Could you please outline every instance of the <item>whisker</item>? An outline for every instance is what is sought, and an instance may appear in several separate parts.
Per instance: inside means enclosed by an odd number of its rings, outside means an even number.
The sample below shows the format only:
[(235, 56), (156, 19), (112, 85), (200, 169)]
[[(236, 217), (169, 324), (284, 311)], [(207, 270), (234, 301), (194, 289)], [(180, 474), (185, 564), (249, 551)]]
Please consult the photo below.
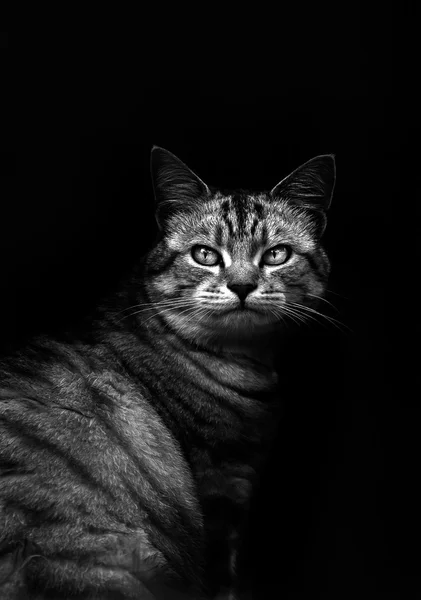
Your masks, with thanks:
[(155, 310), (159, 309), (166, 310), (170, 308), (174, 308), (183, 307), (189, 304), (192, 306), (198, 303), (192, 299), (189, 300), (186, 300), (175, 302), (163, 304), (158, 303), (152, 304), (146, 308), (142, 308), (129, 314), (125, 315), (118, 320), (119, 322), (125, 319), (149, 310)]
[(275, 317), (276, 318), (281, 320), (283, 324), (288, 325), (288, 322), (284, 320), (284, 316), (280, 310), (276, 311), (275, 308), (276, 307), (269, 307), (269, 310)]
[(346, 300), (349, 300), (349, 297), (345, 296), (346, 295), (341, 294), (329, 289), (325, 289), (325, 293), (329, 293), (339, 297)]
[(293, 321), (299, 325), (303, 323), (304, 325), (306, 322), (306, 318), (308, 318), (308, 315), (304, 315), (298, 312), (293, 310), (287, 306), (283, 306), (281, 310), (286, 315), (290, 317)]
[(318, 295), (307, 293), (308, 296), (315, 298), (322, 301), (326, 303), (338, 312), (339, 312), (338, 308), (333, 305), (335, 304), (333, 304), (326, 299)]
[(151, 307), (160, 306), (164, 306), (168, 304), (172, 304), (178, 302), (182, 302), (184, 303), (189, 301), (191, 299), (181, 298), (173, 298), (171, 299), (165, 299), (160, 301), (144, 303), (140, 303), (123, 309), (116, 313), (116, 316), (120, 314), (137, 308), (146, 307), (145, 310)]
[(305, 319), (295, 313), (295, 312), (287, 310), (285, 305), (281, 306), (283, 307), (277, 306), (272, 306), (272, 307), (275, 311), (275, 317), (277, 312), (279, 316), (282, 318), (282, 316), (289, 316), (293, 322), (297, 324), (298, 325), (305, 322)]
[(204, 318), (209, 316), (212, 312), (212, 309), (210, 308), (206, 308), (208, 309), (203, 309), (203, 313), (201, 317), (198, 319), (197, 324), (201, 322)]
[(343, 325), (341, 322), (334, 318), (324, 314), (311, 307), (298, 303), (292, 302), (288, 303), (290, 304), (300, 309), (300, 310), (304, 310), (315, 314), (333, 322), (338, 324)]
[[(144, 321), (141, 322), (145, 324), (153, 318), (162, 314), (166, 312), (170, 307), (166, 307), (162, 308), (161, 306), (161, 310), (160, 310), (154, 314), (153, 314)], [(184, 313), (197, 307), (196, 303), (192, 302), (190, 306), (189, 306), (179, 313), (177, 314), (180, 315)]]
[(324, 314), (310, 307), (297, 303), (293, 302), (289, 302), (288, 304), (301, 312), (311, 313), (320, 317), (331, 323), (331, 324), (343, 332), (342, 327), (346, 329), (350, 332), (353, 332), (349, 327), (340, 321), (334, 318)]
[(188, 323), (189, 323), (193, 320), (191, 319), (196, 319), (196, 325), (197, 325), (206, 317), (213, 311), (209, 308), (205, 308), (201, 306), (198, 306), (196, 310), (191, 314), (189, 320), (188, 318)]
[(284, 306), (283, 309), (284, 310), (286, 314), (293, 315), (303, 323), (307, 323), (308, 320), (312, 320), (316, 322), (318, 322), (316, 318), (311, 315), (301, 312), (296, 309), (294, 309), (291, 307)]

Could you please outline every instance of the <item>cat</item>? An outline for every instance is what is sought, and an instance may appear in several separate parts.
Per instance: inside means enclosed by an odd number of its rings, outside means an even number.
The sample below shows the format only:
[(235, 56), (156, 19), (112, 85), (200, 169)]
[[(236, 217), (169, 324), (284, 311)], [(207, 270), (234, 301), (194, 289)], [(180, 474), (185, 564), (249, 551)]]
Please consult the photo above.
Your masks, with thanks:
[(274, 359), (287, 319), (302, 319), (312, 315), (325, 290), (330, 267), (321, 240), (335, 183), (335, 156), (325, 154), (308, 161), (267, 192), (223, 192), (206, 184), (173, 153), (154, 145), (150, 156), (158, 229), (157, 241), (116, 293), (103, 301), (85, 331), (38, 337), (0, 362), (0, 599), (101, 598), (137, 599), (237, 597), (236, 561), (253, 489), (276, 429), (280, 401)]

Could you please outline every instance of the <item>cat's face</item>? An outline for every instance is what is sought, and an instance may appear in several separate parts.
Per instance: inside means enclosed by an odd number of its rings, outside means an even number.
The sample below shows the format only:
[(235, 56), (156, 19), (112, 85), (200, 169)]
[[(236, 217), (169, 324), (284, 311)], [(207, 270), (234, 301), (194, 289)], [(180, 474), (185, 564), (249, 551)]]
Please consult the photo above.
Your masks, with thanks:
[[(311, 160), (304, 174), (300, 174), (302, 185), (297, 187), (297, 176), (293, 181), (288, 178), (268, 193), (223, 193), (211, 190), (174, 156), (157, 147), (152, 153), (158, 153), (159, 164), (154, 182), (158, 203), (158, 219), (162, 228), (162, 238), (148, 257), (148, 291), (162, 318), (173, 328), (192, 338), (232, 335), (244, 336), (269, 329), (290, 319), (298, 321), (310, 316), (314, 306), (323, 294), (329, 269), (329, 262), (320, 244), (320, 234), (324, 227), (324, 208), (326, 204), (326, 193), (324, 189), (323, 209), (319, 208), (313, 198), (311, 207), (301, 199), (300, 203), (291, 200), (291, 193), (295, 193), (297, 198), (307, 190), (307, 198), (321, 190), (325, 183)], [(323, 157), (322, 172), (330, 160), (332, 165), (332, 180), (329, 199), (333, 188), (334, 166), (332, 157)], [(312, 195), (308, 191), (309, 175), (317, 175)]]

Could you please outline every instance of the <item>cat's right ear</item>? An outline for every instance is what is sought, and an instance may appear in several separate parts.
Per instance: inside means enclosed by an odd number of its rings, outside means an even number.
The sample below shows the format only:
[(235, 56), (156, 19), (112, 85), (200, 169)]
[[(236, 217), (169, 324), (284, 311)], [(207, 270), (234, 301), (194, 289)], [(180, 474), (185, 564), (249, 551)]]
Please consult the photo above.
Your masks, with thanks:
[(335, 158), (333, 154), (317, 156), (303, 164), (286, 177), (271, 190), (270, 195), (274, 198), (282, 198), (287, 200), (293, 204), (314, 210), (324, 212), (328, 210), (331, 203), (335, 183), (336, 173)]
[(156, 214), (158, 225), (162, 226), (166, 218), (175, 212), (185, 209), (196, 203), (198, 199), (208, 196), (210, 192), (208, 187), (192, 170), (173, 154), (167, 150), (157, 146), (153, 146), (151, 153), (151, 174), (156, 203), (157, 207)]
[(336, 173), (335, 158), (333, 154), (317, 156), (303, 164), (280, 182), (271, 190), (270, 194), (273, 199), (285, 200), (289, 203), (306, 209), (308, 215), (314, 225), (314, 232), (319, 238), (323, 234), (327, 221), (326, 214), (330, 206), (335, 183)]

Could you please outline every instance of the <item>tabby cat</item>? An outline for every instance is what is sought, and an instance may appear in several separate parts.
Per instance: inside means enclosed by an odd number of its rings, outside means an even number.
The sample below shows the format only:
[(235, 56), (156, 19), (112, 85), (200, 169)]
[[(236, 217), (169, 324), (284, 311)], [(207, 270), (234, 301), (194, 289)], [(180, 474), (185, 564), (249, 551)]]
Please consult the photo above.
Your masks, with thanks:
[(268, 192), (222, 192), (208, 186), (171, 152), (155, 146), (150, 156), (159, 230), (158, 240), (115, 295), (102, 303), (85, 333), (35, 338), (23, 349), (2, 360), (0, 370), (0, 600), (78, 598), (125, 599), (236, 597), (235, 563), (253, 486), (276, 427), (279, 399), (273, 356), (286, 321), (311, 315), (324, 292), (329, 269), (328, 259), (320, 244), (335, 181), (334, 156), (321, 155), (302, 165)]

